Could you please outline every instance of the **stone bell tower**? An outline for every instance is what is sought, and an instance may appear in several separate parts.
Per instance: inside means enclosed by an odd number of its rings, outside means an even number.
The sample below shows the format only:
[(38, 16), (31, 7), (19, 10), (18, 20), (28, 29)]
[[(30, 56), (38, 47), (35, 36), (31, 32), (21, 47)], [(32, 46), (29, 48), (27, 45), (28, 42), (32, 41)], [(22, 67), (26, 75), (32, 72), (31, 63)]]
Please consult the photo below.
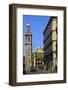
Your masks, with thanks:
[(26, 71), (25, 69), (26, 73), (31, 71), (30, 70), (30, 69), (32, 65), (32, 61), (31, 63), (32, 59), (31, 61), (32, 57), (32, 33), (30, 31), (30, 24), (27, 24), (26, 27), (25, 40), (25, 67)]

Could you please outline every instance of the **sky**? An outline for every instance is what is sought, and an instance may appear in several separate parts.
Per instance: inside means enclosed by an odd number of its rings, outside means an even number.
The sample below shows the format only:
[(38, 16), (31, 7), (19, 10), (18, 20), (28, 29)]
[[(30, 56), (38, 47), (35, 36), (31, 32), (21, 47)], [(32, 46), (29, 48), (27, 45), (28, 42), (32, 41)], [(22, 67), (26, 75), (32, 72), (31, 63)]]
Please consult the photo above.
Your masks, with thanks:
[[(33, 15), (35, 16), (31, 15), (24, 15), (23, 18), (23, 29), (25, 34), (26, 30), (26, 24), (29, 23), (30, 25), (30, 30), (32, 34), (32, 51), (34, 52), (37, 48), (42, 47), (43, 49), (43, 32), (47, 25), (50, 18), (50, 16), (37, 16)], [(24, 36), (24, 38), (25, 38), (25, 37)]]

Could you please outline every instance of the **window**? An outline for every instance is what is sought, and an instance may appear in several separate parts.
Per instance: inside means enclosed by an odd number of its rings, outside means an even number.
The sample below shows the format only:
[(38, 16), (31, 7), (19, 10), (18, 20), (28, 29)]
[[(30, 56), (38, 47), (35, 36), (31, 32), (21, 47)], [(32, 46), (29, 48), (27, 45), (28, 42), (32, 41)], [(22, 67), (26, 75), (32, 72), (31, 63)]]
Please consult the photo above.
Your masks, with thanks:
[(31, 49), (31, 45), (28, 45), (28, 48)]
[(26, 40), (27, 42), (27, 38), (26, 36)]
[(30, 41), (30, 37), (28, 37), (28, 41)]
[(30, 57), (31, 53), (31, 50), (28, 50), (28, 54)]
[(26, 45), (25, 47), (27, 50), (28, 46), (28, 45)]

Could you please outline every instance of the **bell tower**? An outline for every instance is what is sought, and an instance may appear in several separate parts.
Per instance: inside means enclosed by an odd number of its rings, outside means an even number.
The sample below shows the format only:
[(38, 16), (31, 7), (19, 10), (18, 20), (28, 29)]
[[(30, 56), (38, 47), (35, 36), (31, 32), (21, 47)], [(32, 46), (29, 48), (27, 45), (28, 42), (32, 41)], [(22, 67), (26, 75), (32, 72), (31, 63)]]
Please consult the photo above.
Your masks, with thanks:
[(26, 73), (31, 71), (30, 70), (30, 69), (32, 65), (32, 60), (31, 62), (32, 56), (32, 33), (30, 31), (30, 24), (27, 24), (26, 27), (25, 40), (25, 67), (26, 71), (25, 69)]

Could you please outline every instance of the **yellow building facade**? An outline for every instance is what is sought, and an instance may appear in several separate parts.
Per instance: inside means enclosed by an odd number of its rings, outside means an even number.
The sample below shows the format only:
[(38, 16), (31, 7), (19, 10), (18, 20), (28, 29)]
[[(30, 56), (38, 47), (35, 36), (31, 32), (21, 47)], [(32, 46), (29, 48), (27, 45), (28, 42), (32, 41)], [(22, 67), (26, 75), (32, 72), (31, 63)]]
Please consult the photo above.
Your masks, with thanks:
[(44, 38), (43, 42), (44, 46), (44, 59), (45, 65), (48, 67), (46, 68), (48, 72), (49, 70), (52, 71), (57, 71), (57, 17), (51, 17), (43, 33)]

